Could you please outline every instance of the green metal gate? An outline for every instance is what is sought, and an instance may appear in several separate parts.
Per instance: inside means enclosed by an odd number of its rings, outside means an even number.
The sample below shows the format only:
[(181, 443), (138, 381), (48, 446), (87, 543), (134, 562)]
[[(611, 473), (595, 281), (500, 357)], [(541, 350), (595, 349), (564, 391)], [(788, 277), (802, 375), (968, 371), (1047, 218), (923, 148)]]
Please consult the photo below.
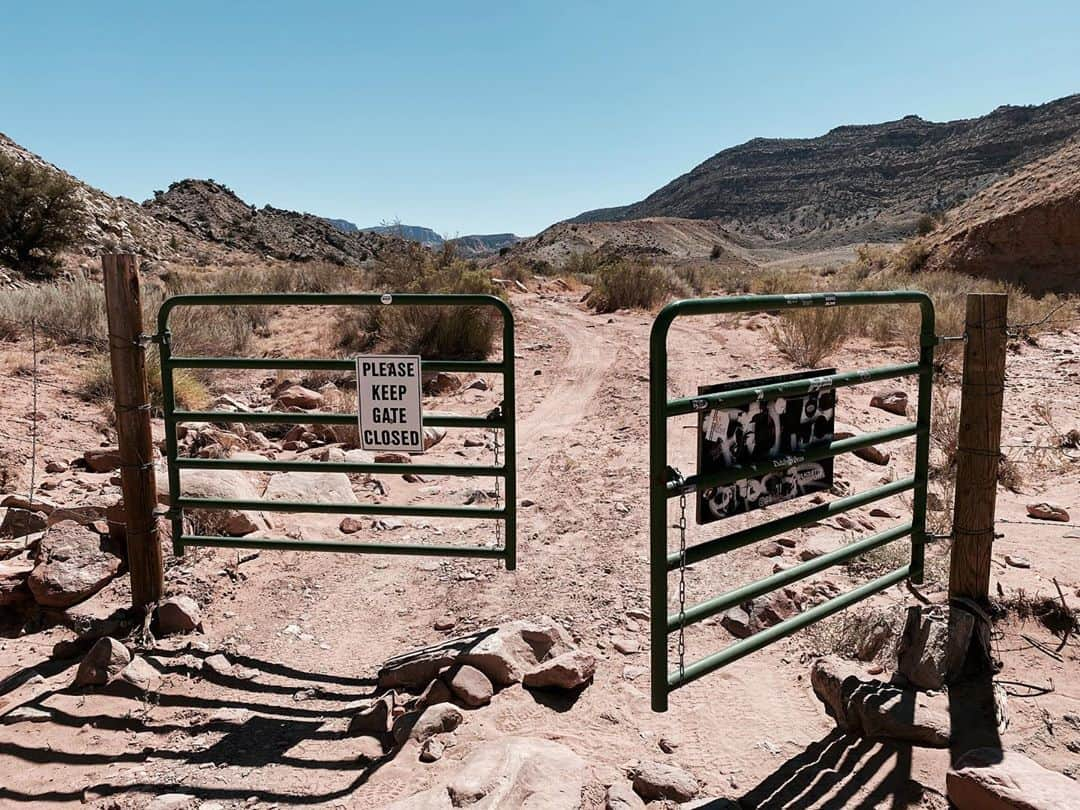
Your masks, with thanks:
[[(166, 444), (173, 544), (177, 556), (190, 546), (491, 558), (503, 560), (509, 571), (516, 567), (516, 448), (515, 429), (514, 324), (510, 307), (496, 296), (473, 294), (194, 294), (174, 296), (163, 302), (158, 317)], [(504, 380), (502, 405), (486, 417), (431, 415), (424, 417), (425, 426), (502, 430), (506, 459), (491, 466), (215, 459), (179, 457), (176, 425), (184, 422), (341, 425), (357, 423), (357, 413), (320, 413), (200, 411), (177, 410), (173, 390), (174, 369), (355, 370), (354, 358), (273, 358), (172, 356), (169, 314), (180, 306), (263, 306), (483, 306), (496, 308), (502, 319), (502, 359), (498, 361), (470, 361), (422, 360), (421, 371), (501, 374)], [(181, 494), (181, 469), (237, 470), (267, 472), (326, 472), (494, 477), (505, 481), (505, 505), (493, 509), (445, 505), (427, 506), (296, 502), (189, 498)], [(502, 547), (403, 544), (192, 535), (183, 534), (183, 517), (185, 509), (224, 509), (356, 515), (435, 517), (495, 520), (506, 529)]]
[[(663, 308), (653, 324), (650, 341), (650, 503), (651, 699), (653, 711), (666, 712), (670, 692), (905, 579), (921, 583), (924, 563), (933, 354), (936, 343), (934, 304), (926, 294), (916, 291), (747, 296), (676, 301)], [(832, 442), (828, 446), (808, 449), (794, 461), (817, 461), (885, 442), (916, 436), (915, 475), (720, 537), (669, 553), (667, 507), (670, 498), (680, 498), (706, 487), (729, 484), (770, 471), (777, 466), (770, 460), (710, 475), (683, 478), (668, 464), (667, 419), (713, 409), (735, 407), (763, 399), (799, 396), (826, 388), (837, 388), (916, 375), (919, 382), (917, 422)], [(894, 305), (915, 304), (921, 308), (920, 349), (918, 363), (895, 365), (669, 400), (667, 393), (668, 371), (667, 342), (670, 326), (677, 317), (784, 310), (811, 307)], [(680, 587), (680, 610), (668, 614), (668, 574), (689, 565), (909, 490), (914, 492), (912, 520), (688, 608)], [(750, 636), (691, 664), (685, 663), (682, 633), (688, 626), (906, 536), (911, 536), (911, 561), (896, 570)], [(668, 639), (673, 633), (679, 636), (677, 669), (668, 671)], [(685, 532), (685, 516), (679, 524)]]

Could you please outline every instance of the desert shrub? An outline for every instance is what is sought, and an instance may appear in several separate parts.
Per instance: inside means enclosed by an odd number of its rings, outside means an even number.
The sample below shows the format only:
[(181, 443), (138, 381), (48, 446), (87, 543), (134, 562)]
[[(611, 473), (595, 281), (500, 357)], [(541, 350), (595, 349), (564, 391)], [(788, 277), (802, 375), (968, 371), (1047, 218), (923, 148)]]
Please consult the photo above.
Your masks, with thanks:
[(779, 268), (761, 268), (754, 273), (750, 282), (750, 293), (761, 295), (801, 293), (815, 291), (819, 286), (818, 282), (806, 269), (794, 270), (787, 270)]
[(84, 278), (72, 280), (0, 291), (0, 332), (10, 339), (30, 333), (31, 321), (35, 321), (40, 333), (61, 344), (79, 343), (104, 346), (107, 332), (103, 285)]
[(561, 268), (562, 272), (580, 277), (585, 276), (592, 276), (598, 272), (605, 262), (599, 254), (594, 251), (585, 251), (570, 255)]
[(30, 278), (46, 278), (52, 276), (57, 267), (55, 253), (73, 245), (84, 230), (87, 218), (75, 181), (56, 170), (0, 154), (0, 262)]
[[(501, 325), (501, 316), (490, 306), (442, 307), (387, 306), (383, 307), (340, 309), (335, 315), (331, 327), (331, 338), (340, 349), (350, 353), (378, 349), (382, 351), (417, 354), (448, 359), (481, 359), (490, 354)], [(375, 277), (376, 287), (391, 293), (433, 293), (502, 295), (501, 287), (473, 262), (456, 257), (452, 245), (445, 245), (442, 251), (435, 254), (413, 245), (402, 255), (388, 262)]]
[(810, 368), (818, 366), (823, 360), (841, 347), (854, 331), (854, 321), (851, 311), (844, 307), (784, 310), (776, 322), (770, 327), (769, 334), (770, 339), (781, 354), (798, 366)]
[(662, 303), (672, 289), (668, 275), (663, 268), (644, 262), (632, 262), (620, 259), (599, 265), (594, 275), (593, 286), (586, 302), (599, 313), (613, 312), (620, 309), (650, 309)]
[(722, 247), (718, 244), (714, 244), (711, 249), (709, 256), (710, 260), (715, 260), (719, 259), (723, 255), (723, 251)]
[[(75, 391), (84, 400), (101, 404), (109, 404), (113, 402), (114, 393), (110, 360), (107, 354), (94, 357), (82, 376)], [(173, 369), (173, 390), (176, 404), (183, 409), (197, 409), (206, 405), (210, 398), (207, 388), (194, 371), (186, 369)], [(147, 353), (147, 374), (151, 405), (154, 411), (160, 414), (164, 408), (164, 399), (160, 361), (157, 351), (152, 349)]]
[(916, 233), (921, 236), (929, 235), (936, 227), (936, 222), (933, 216), (929, 214), (923, 214), (917, 219), (915, 226)]

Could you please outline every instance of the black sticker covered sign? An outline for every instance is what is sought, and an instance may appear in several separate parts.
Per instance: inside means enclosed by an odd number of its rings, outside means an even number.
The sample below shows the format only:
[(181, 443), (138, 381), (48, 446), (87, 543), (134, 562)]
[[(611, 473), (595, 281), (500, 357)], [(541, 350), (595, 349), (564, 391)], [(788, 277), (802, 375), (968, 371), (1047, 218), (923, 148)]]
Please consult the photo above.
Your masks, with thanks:
[[(807, 448), (830, 444), (833, 438), (836, 395), (832, 388), (823, 388), (802, 396), (760, 400), (737, 408), (708, 410), (699, 415), (698, 474), (703, 475), (728, 470), (763, 461), (781, 461), (780, 465), (765, 474), (740, 480), (732, 484), (703, 489), (698, 492), (697, 523), (704, 524), (812, 493), (830, 489), (833, 482), (833, 459), (809, 462), (799, 458)], [(699, 395), (818, 377), (835, 373), (835, 368), (747, 381), (742, 380), (699, 388)], [(782, 464), (789, 457), (792, 463)]]

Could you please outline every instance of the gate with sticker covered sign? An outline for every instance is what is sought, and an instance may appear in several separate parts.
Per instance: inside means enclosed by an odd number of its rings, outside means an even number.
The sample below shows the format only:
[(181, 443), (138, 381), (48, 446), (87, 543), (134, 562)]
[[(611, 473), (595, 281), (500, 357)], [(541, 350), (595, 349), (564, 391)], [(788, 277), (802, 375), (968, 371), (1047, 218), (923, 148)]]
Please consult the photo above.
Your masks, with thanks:
[[(157, 336), (160, 348), (171, 528), (175, 554), (193, 546), (487, 558), (503, 560), (508, 570), (516, 568), (516, 477), (514, 323), (509, 305), (498, 297), (478, 294), (360, 294), (272, 293), (268, 294), (187, 294), (166, 299), (159, 310)], [(172, 355), (169, 315), (180, 307), (319, 307), (326, 306), (375, 307), (379, 306), (493, 308), (502, 320), (500, 360), (454, 360), (408, 356), (366, 355), (350, 358), (217, 357)], [(493, 432), (491, 465), (406, 463), (412, 459), (364, 462), (193, 457), (179, 454), (178, 427), (184, 423), (343, 425), (356, 426), (361, 448), (410, 454), (425, 452), (425, 428), (472, 428)], [(494, 506), (436, 504), (332, 503), (289, 500), (189, 497), (182, 489), (182, 470), (233, 470), (270, 473), (298, 472), (494, 478)], [(494, 520), (496, 541), (490, 546), (464, 546), (408, 543), (353, 542), (348, 540), (239, 537), (184, 532), (185, 513), (191, 510), (226, 510)], [(178, 369), (211, 369), (357, 372), (357, 412), (345, 413), (275, 410), (198, 411), (177, 409), (173, 372)], [(421, 375), (438, 372), (494, 374), (503, 377), (503, 401), (486, 415), (471, 416), (421, 412)]]
[[(918, 290), (780, 295), (758, 295), (676, 301), (663, 308), (653, 323), (650, 340), (650, 552), (651, 700), (653, 711), (666, 711), (671, 692), (905, 579), (922, 582), (929, 466), (931, 398), (936, 316), (931, 298)], [(696, 396), (668, 399), (668, 335), (676, 318), (814, 308), (883, 306), (904, 304), (920, 307), (918, 362), (851, 371), (825, 370), (704, 388)], [(686, 567), (907, 491), (912, 493), (911, 517), (900, 524), (702, 602), (686, 604)], [(905, 537), (910, 538), (910, 561), (888, 573), (753, 634), (696, 661), (686, 662), (685, 630), (692, 625)], [(910, 437), (916, 439), (913, 475), (692, 545), (687, 544), (687, 496), (695, 497), (699, 525), (830, 488), (833, 457)], [(914, 422), (873, 432), (836, 439), (832, 430), (837, 388), (913, 376), (918, 380), (917, 416)], [(669, 460), (668, 421), (694, 414), (698, 415), (698, 471), (685, 477)], [(674, 610), (670, 605), (669, 575), (678, 575)], [(678, 532), (678, 548), (669, 550), (669, 528)], [(677, 502), (677, 521), (671, 525), (668, 505)], [(674, 636), (675, 667), (669, 664)]]

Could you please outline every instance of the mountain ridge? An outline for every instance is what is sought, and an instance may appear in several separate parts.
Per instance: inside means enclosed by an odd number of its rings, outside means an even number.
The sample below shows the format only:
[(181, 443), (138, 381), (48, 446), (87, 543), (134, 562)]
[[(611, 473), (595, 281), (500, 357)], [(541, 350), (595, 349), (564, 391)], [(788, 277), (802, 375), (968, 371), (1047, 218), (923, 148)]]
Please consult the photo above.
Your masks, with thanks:
[(982, 117), (935, 123), (914, 115), (876, 124), (844, 124), (814, 138), (756, 138), (717, 153), (634, 204), (590, 210), (565, 221), (576, 223), (635, 220), (651, 217), (714, 219), (730, 231), (764, 242), (789, 242), (795, 247), (897, 239), (911, 234), (920, 215), (952, 208), (1019, 167), (1044, 156), (1080, 132), (1080, 97), (1080, 93), (1038, 105), (1002, 105)]

